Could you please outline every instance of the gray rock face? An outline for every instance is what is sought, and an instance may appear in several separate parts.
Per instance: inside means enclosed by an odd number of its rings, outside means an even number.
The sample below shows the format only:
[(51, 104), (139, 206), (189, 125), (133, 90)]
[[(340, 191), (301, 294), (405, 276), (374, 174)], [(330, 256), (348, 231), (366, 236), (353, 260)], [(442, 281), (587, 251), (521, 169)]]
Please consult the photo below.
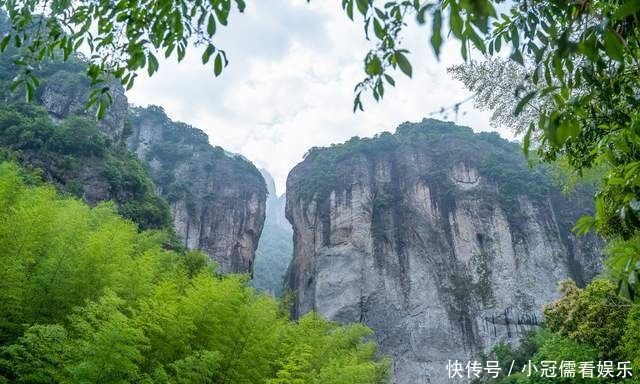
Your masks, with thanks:
[(399, 384), (442, 383), (448, 381), (445, 367), (448, 360), (474, 360), (500, 341), (516, 342), (522, 332), (540, 324), (543, 305), (557, 298), (556, 286), (560, 280), (572, 278), (581, 283), (593, 277), (601, 268), (600, 242), (588, 237), (577, 239), (569, 232), (574, 221), (591, 202), (587, 193), (582, 200), (567, 201), (551, 184), (540, 169), (529, 171), (517, 145), (509, 143), (492, 134), (474, 134), (468, 129), (432, 120), (426, 120), (419, 124), (403, 124), (394, 135), (384, 134), (374, 139), (355, 140), (327, 149), (312, 150), (303, 162), (294, 168), (288, 177), (286, 214), (294, 229), (294, 256), (288, 272), (288, 287), (296, 292), (293, 310), (294, 317), (314, 310), (331, 319), (341, 322), (362, 322), (373, 329), (384, 353), (393, 358), (393, 382)]
[(277, 195), (275, 187), (275, 182), (267, 170), (261, 169), (260, 171), (266, 183), (268, 194), (266, 204), (267, 217), (270, 222), (284, 231), (291, 232), (291, 225), (287, 220), (285, 214), (286, 198), (286, 194)]
[[(95, 105), (90, 112), (85, 109), (89, 98), (90, 89), (88, 80), (82, 76), (64, 71), (60, 71), (45, 79), (38, 91), (38, 99), (55, 118), (64, 118), (73, 114), (95, 113)], [(112, 103), (107, 110), (104, 118), (98, 122), (98, 128), (116, 142), (120, 142), (126, 135), (126, 122), (128, 114), (128, 100), (124, 92), (124, 88), (117, 82), (110, 83)]]
[(219, 271), (225, 273), (252, 273), (255, 252), (265, 219), (266, 189), (264, 180), (257, 169), (247, 160), (210, 145), (204, 132), (182, 123), (171, 121), (160, 107), (132, 108), (131, 113), (132, 134), (127, 140), (127, 146), (148, 164), (152, 178), (160, 194), (169, 201), (176, 230), (189, 249), (201, 249), (219, 264)]

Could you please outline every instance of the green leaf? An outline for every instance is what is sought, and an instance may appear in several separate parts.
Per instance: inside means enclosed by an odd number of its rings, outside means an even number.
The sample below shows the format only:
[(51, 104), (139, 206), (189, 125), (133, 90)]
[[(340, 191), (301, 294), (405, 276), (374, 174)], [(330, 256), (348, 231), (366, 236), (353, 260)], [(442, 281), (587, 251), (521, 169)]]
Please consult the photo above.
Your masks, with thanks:
[(468, 38), (471, 40), (474, 45), (479, 50), (484, 54), (486, 53), (486, 48), (485, 44), (483, 40), (473, 29), (470, 25), (469, 25), (466, 30)]
[(624, 47), (622, 43), (618, 37), (610, 28), (605, 31), (604, 43), (604, 47), (607, 54), (610, 58), (617, 61), (622, 62), (624, 61)]
[(211, 44), (209, 44), (205, 50), (202, 56), (202, 63), (205, 64), (209, 61), (211, 56), (215, 51), (215, 47)]
[(173, 51), (175, 48), (175, 44), (170, 44), (166, 47), (165, 54), (165, 58), (169, 58), (173, 52)]
[(374, 55), (367, 62), (365, 67), (365, 71), (368, 75), (373, 76), (375, 76), (381, 74), (383, 70), (381, 61), (378, 57)]
[(635, 14), (640, 10), (640, 0), (628, 0), (614, 13), (613, 18), (615, 20), (619, 20)]
[(384, 29), (380, 23), (377, 18), (374, 18), (374, 32), (377, 38), (381, 40), (385, 37), (386, 33), (385, 29)]
[(243, 13), (246, 8), (246, 4), (244, 0), (236, 0), (237, 7), (239, 11), (239, 12)]
[(515, 24), (514, 23), (511, 27), (510, 31), (511, 35), (511, 41), (514, 48), (514, 49), (519, 50), (519, 43), (520, 45), (519, 38), (519, 32)]
[(214, 63), (214, 72), (215, 76), (219, 76), (222, 72), (223, 66), (223, 62), (222, 55), (219, 53), (218, 53), (215, 58)]
[(228, 23), (229, 8), (229, 4), (227, 2), (226, 4), (222, 3), (224, 4), (221, 9), (221, 7), (214, 7), (214, 10), (217, 17), (221, 25), (226, 26)]
[(466, 39), (463, 38), (461, 41), (461, 55), (464, 61), (467, 61), (468, 55), (467, 47), (467, 43)]
[(583, 235), (588, 233), (595, 225), (595, 221), (594, 217), (590, 215), (586, 215), (578, 219), (572, 230), (577, 236)]
[(216, 30), (216, 25), (215, 18), (213, 15), (209, 15), (207, 27), (207, 32), (209, 36), (213, 36), (215, 34)]
[(0, 42), (0, 52), (4, 52), (10, 41), (11, 37), (10, 35), (6, 35)]
[(597, 41), (594, 35), (582, 41), (578, 45), (578, 51), (583, 54), (591, 61), (595, 62), (599, 60), (600, 56), (597, 46)]
[(502, 39), (499, 35), (499, 37), (495, 39), (494, 47), (496, 52), (499, 52), (501, 48), (501, 45)]
[(353, 4), (354, 0), (347, 0), (346, 3), (345, 5), (344, 3), (344, 8), (346, 12), (348, 17), (352, 20), (353, 20)]
[(450, 27), (453, 34), (458, 38), (462, 38), (463, 22), (462, 18), (458, 10), (452, 8), (450, 14)]
[(516, 50), (510, 55), (510, 59), (518, 63), (523, 66), (524, 66), (524, 60), (520, 50)]
[(369, 8), (369, 4), (368, 0), (356, 0), (356, 4), (359, 12), (364, 16), (365, 16)]
[(151, 76), (158, 70), (159, 66), (159, 64), (156, 58), (153, 54), (149, 53), (147, 60), (148, 62), (148, 75)]
[(106, 112), (106, 108), (105, 103), (101, 100), (100, 100), (97, 107), (96, 114), (97, 119), (100, 120), (104, 118)]
[(537, 95), (537, 91), (532, 91), (525, 96), (521, 99), (520, 100), (516, 106), (514, 111), (514, 115), (517, 116), (521, 114), (525, 106)]
[(395, 80), (389, 75), (385, 74), (384, 76), (386, 80), (391, 86), (395, 86)]
[(398, 65), (403, 73), (409, 77), (412, 77), (412, 67), (410, 63), (406, 57), (402, 52), (397, 51), (394, 55), (395, 59), (395, 61)]
[(25, 94), (26, 102), (30, 102), (33, 100), (35, 93), (35, 88), (33, 84), (27, 81), (26, 80), (25, 85), (26, 92)]
[(525, 134), (523, 140), (523, 145), (522, 149), (525, 156), (527, 159), (529, 156), (529, 152), (531, 141), (531, 137), (533, 132), (535, 128), (535, 123), (532, 122), (529, 126), (526, 133)]
[(358, 110), (363, 111), (363, 106), (361, 100), (361, 95), (359, 92), (354, 99), (353, 112), (354, 113)]
[(559, 146), (564, 145), (570, 137), (575, 137), (579, 134), (580, 130), (580, 126), (576, 120), (570, 116), (569, 117), (563, 116), (559, 123), (555, 128), (555, 130), (552, 142)]
[(442, 43), (442, 36), (441, 32), (442, 26), (442, 15), (439, 9), (434, 12), (433, 16), (432, 35), (430, 41), (435, 53), (436, 57), (439, 58), (440, 51)]

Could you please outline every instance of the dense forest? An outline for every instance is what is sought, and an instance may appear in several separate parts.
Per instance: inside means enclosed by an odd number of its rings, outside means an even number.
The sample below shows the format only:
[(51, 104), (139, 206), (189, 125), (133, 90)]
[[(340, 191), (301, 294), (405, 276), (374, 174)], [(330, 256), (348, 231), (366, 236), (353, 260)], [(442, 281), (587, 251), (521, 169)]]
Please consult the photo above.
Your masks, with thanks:
[(0, 303), (0, 383), (57, 383), (62, 382), (91, 383), (210, 383), (381, 383), (385, 381), (387, 361), (377, 359), (375, 343), (362, 341), (371, 332), (359, 324), (339, 327), (311, 313), (295, 322), (288, 321), (288, 311), (270, 297), (256, 294), (243, 276), (218, 276), (206, 256), (198, 252), (177, 252), (163, 248), (166, 234), (160, 231), (139, 231), (135, 224), (119, 216), (112, 204), (104, 203), (92, 208), (74, 198), (61, 196), (35, 174), (6, 161), (0, 167)]

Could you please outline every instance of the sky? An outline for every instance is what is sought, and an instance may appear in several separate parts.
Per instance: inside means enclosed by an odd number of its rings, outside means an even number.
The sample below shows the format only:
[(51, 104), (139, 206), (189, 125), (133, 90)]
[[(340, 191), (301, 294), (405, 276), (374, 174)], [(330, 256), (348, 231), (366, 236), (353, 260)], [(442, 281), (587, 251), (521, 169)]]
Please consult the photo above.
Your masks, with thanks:
[[(278, 194), (283, 194), (288, 173), (311, 147), (343, 142), (354, 136), (368, 137), (383, 131), (393, 132), (400, 123), (429, 117), (451, 120), (479, 131), (494, 131), (489, 122), (490, 113), (475, 110), (471, 102), (464, 104), (458, 116), (427, 116), (433, 112), (461, 101), (470, 95), (459, 82), (450, 78), (446, 71), (448, 66), (462, 62), (457, 42), (446, 42), (439, 62), (428, 43), (428, 26), (412, 26), (403, 36), (404, 46), (409, 49), (414, 73), (411, 80), (398, 72), (395, 88), (386, 87), (384, 99), (378, 104), (367, 94), (364, 112), (352, 113), (354, 85), (363, 78), (363, 59), (372, 44), (364, 38), (361, 21), (351, 22), (342, 11), (338, 0), (252, 0), (243, 14), (236, 13), (231, 16), (228, 27), (218, 30), (216, 40), (219, 47), (225, 50), (230, 62), (219, 78), (214, 77), (212, 65), (201, 65), (201, 50), (193, 48), (181, 64), (174, 59), (160, 62), (160, 71), (150, 78), (141, 75), (128, 95), (130, 102), (143, 106), (152, 104), (162, 106), (170, 118), (188, 123), (206, 132), (212, 144), (243, 155), (260, 168), (266, 169), (274, 177)], [(503, 137), (513, 138), (509, 131), (498, 131)]]

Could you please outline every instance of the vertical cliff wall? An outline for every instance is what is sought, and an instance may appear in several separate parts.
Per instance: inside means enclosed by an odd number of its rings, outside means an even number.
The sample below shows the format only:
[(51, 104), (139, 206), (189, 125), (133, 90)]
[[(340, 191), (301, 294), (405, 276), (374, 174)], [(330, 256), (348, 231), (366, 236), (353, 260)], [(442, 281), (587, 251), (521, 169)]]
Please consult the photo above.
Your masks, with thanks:
[(557, 297), (556, 284), (567, 277), (582, 282), (593, 277), (601, 268), (600, 244), (594, 237), (576, 238), (569, 232), (574, 222), (592, 202), (586, 192), (583, 198), (567, 201), (545, 175), (544, 168), (529, 169), (517, 144), (509, 143), (494, 134), (475, 134), (469, 129), (433, 120), (425, 120), (418, 124), (403, 123), (394, 135), (386, 133), (372, 139), (353, 139), (346, 143), (323, 149), (312, 149), (303, 161), (291, 171), (287, 183), (287, 217), (294, 227), (294, 257), (288, 271), (288, 286), (297, 293), (292, 311), (296, 317), (313, 310), (340, 322), (363, 322), (374, 330), (383, 351), (392, 357), (394, 382), (403, 384), (438, 383), (447, 381), (445, 366), (449, 359), (467, 360), (479, 357), (499, 341), (514, 341), (525, 330), (540, 323), (542, 306)]
[(147, 108), (130, 108), (131, 135), (127, 138), (127, 145), (149, 168), (151, 176), (160, 194), (169, 202), (176, 231), (190, 249), (201, 249), (219, 264), (219, 270), (224, 273), (252, 273), (256, 249), (265, 218), (266, 185), (260, 173), (251, 162), (238, 155), (227, 152), (221, 148), (211, 146), (205, 133), (186, 124), (170, 120), (161, 108), (152, 106)]

